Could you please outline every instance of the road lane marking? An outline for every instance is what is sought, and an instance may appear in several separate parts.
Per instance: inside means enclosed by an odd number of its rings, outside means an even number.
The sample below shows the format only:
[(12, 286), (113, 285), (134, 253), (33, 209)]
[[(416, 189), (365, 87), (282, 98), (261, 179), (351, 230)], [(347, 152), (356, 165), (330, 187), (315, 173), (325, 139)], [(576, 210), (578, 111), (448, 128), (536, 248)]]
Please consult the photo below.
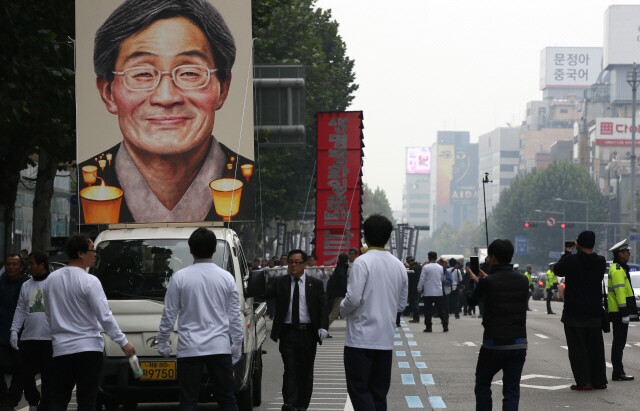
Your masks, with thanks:
[(411, 351), (411, 356), (416, 357), (417, 357), (421, 356), (421, 352), (419, 351)]
[(562, 346), (560, 347), (566, 350), (568, 350), (568, 346)]
[(411, 333), (405, 333), (405, 337), (408, 338), (413, 338), (414, 335)]
[(401, 378), (403, 386), (404, 385), (415, 385), (415, 382), (413, 374), (401, 374)]
[(411, 331), (409, 327), (403, 327), (403, 329), (402, 327), (403, 331)]
[(431, 396), (429, 397), (429, 401), (430, 403), (432, 408), (446, 408), (446, 406), (441, 396)]
[(421, 401), (419, 396), (405, 396), (405, 399), (407, 403), (408, 408), (424, 408), (422, 401)]
[(420, 374), (422, 384), (425, 385), (434, 385), (435, 383), (432, 374)]
[(399, 357), (404, 357), (406, 356), (406, 352), (404, 351), (396, 351), (396, 356)]
[(409, 363), (410, 362), (398, 362), (398, 367), (402, 369), (406, 369), (410, 368)]
[(401, 338), (401, 336), (398, 332), (398, 334), (394, 334), (394, 338)]
[(408, 345), (411, 346), (417, 346), (417, 342), (415, 341), (408, 341)]
[(403, 341), (394, 341), (394, 346), (401, 346), (403, 345)]
[(609, 362), (607, 362), (605, 363), (607, 368), (613, 368), (612, 364)]
[(545, 335), (541, 334), (533, 334), (536, 336), (542, 339), (548, 339), (549, 337)]
[(472, 346), (474, 347), (478, 345), (473, 342), (465, 342), (463, 343), (462, 344), (462, 345), (467, 346)]
[(419, 369), (424, 369), (428, 368), (425, 363), (426, 362), (415, 362), (416, 367)]

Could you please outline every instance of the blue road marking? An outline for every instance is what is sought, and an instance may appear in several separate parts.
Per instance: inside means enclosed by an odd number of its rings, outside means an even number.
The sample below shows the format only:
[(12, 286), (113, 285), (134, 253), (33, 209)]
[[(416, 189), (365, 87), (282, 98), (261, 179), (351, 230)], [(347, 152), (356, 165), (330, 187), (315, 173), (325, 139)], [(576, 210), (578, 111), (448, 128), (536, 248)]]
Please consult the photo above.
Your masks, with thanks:
[(415, 341), (408, 341), (408, 345), (411, 346), (417, 346), (417, 342)]
[(446, 408), (446, 406), (441, 396), (431, 396), (429, 397), (429, 401), (430, 403), (432, 408)]
[(416, 362), (415, 364), (418, 369), (424, 369), (428, 368), (425, 363), (426, 362)]
[(415, 385), (415, 382), (413, 374), (401, 374), (402, 384), (405, 385)]
[(405, 337), (409, 338), (413, 338), (413, 334), (411, 333), (405, 333)]
[(401, 338), (400, 334), (398, 333), (399, 334), (394, 334), (394, 338)]
[(422, 384), (425, 385), (434, 385), (435, 383), (432, 374), (420, 374)]
[(400, 357), (404, 357), (406, 356), (406, 352), (404, 351), (396, 351), (396, 356)]
[(399, 368), (406, 369), (410, 368), (409, 363), (410, 362), (398, 362), (398, 364)]
[(421, 401), (419, 396), (405, 396), (406, 401), (408, 406), (408, 408), (424, 408), (422, 401)]
[(411, 355), (414, 357), (419, 357), (421, 356), (421, 352), (419, 351), (411, 351)]
[[(406, 327), (401, 328), (404, 330), (402, 331), (410, 331), (410, 328)], [(397, 332), (397, 327), (396, 330)]]
[(403, 342), (401, 341), (394, 341), (394, 346), (402, 346), (403, 344)]

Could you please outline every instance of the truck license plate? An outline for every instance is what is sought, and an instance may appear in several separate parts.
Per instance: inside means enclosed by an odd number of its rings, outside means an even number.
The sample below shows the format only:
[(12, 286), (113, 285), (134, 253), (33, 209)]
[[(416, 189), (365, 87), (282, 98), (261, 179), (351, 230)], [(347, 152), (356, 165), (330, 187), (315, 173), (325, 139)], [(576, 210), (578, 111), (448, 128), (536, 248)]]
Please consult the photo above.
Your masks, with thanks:
[(176, 361), (140, 361), (140, 365), (142, 370), (143, 370), (143, 374), (140, 379), (143, 380), (176, 380)]

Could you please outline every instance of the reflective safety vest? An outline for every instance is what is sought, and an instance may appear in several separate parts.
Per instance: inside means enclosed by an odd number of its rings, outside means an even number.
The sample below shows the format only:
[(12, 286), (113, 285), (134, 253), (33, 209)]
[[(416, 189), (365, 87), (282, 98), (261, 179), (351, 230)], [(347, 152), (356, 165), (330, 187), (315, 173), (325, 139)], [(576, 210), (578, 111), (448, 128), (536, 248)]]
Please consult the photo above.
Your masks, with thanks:
[(525, 271), (525, 276), (527, 277), (529, 286), (532, 286), (533, 282), (532, 280), (531, 273), (529, 271)]
[(634, 294), (627, 274), (623, 267), (617, 263), (615, 263), (610, 266), (608, 278), (608, 307), (610, 312), (619, 312), (622, 317), (633, 315), (637, 315), (637, 311)]
[(558, 281), (556, 276), (554, 272), (550, 269), (546, 272), (546, 289), (548, 290), (551, 288), (557, 288)]

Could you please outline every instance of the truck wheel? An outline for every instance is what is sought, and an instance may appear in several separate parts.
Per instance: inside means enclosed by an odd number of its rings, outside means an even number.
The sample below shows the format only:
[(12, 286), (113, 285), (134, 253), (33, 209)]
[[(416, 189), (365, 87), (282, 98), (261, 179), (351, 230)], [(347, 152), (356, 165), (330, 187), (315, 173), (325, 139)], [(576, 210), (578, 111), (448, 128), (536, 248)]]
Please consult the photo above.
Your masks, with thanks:
[(262, 371), (263, 367), (261, 349), (256, 351), (256, 364), (254, 372), (252, 377), (253, 391), (253, 406), (261, 406), (261, 385)]
[(239, 411), (253, 411), (253, 379), (249, 377), (247, 386), (241, 391), (236, 395), (237, 403)]

